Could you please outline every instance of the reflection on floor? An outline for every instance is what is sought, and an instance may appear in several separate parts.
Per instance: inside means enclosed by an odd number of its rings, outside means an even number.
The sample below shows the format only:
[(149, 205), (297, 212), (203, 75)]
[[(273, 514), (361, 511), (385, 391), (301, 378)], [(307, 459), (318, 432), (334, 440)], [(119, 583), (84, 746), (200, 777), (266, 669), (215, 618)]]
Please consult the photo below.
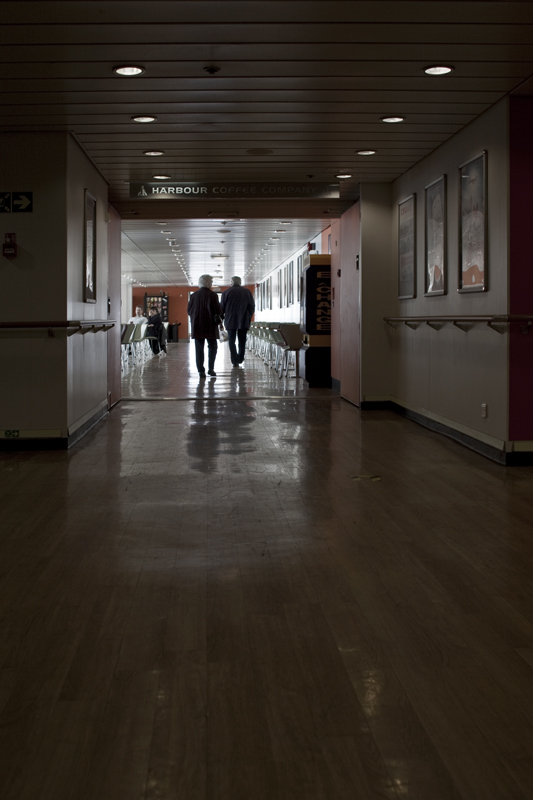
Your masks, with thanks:
[[(262, 360), (247, 351), (244, 364), (239, 368), (232, 368), (227, 342), (219, 345), (215, 366), (216, 378), (200, 379), (196, 368), (194, 342), (189, 343), (167, 344), (168, 358), (153, 357), (131, 370), (124, 377), (122, 383), (122, 393), (124, 398), (129, 399), (134, 398), (139, 399), (152, 398), (185, 399), (201, 395), (219, 398), (224, 397), (295, 397), (319, 396), (334, 397), (332, 390), (317, 389), (311, 390), (305, 388), (301, 379), (297, 380), (292, 372), (291, 377), (279, 379), (274, 369), (266, 368)], [(207, 346), (206, 348), (206, 369), (207, 367)]]
[(165, 360), (148, 364), (129, 384), (139, 396), (187, 396), (183, 402), (124, 401), (71, 452), (0, 453), (2, 526), (0, 545), (0, 797), (6, 800), (446, 800), (526, 800), (533, 784), (533, 623), (532, 554), (533, 468), (502, 468), (448, 440), (387, 412), (364, 413), (333, 396), (240, 396), (235, 379), (265, 395), (297, 388), (276, 383), (261, 362), (250, 355), (243, 378), (224, 373), (201, 386), (188, 372), (186, 346)]

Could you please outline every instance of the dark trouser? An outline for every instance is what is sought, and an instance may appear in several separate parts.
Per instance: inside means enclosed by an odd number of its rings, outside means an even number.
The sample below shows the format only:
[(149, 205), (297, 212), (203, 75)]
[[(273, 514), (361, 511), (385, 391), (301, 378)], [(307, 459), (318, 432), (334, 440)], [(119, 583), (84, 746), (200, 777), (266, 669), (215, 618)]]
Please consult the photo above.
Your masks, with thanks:
[[(204, 372), (204, 349), (205, 339), (195, 338), (196, 358), (196, 363), (199, 374), (200, 373)], [(218, 339), (207, 339), (208, 349), (208, 370), (213, 371), (218, 347)]]
[[(234, 365), (244, 362), (246, 340), (247, 334), (247, 329), (228, 329), (228, 341), (230, 352), (231, 360)], [(238, 340), (238, 354), (235, 346), (236, 336)]]

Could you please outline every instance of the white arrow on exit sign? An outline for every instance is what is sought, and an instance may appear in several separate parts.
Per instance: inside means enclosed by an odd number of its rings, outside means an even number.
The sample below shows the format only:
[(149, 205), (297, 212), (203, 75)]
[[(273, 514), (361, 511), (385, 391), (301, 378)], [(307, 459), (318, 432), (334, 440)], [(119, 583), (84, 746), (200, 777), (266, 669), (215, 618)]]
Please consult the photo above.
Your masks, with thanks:
[(13, 201), (13, 205), (17, 205), (20, 206), (21, 211), (25, 210), (32, 201), (25, 195), (21, 195), (19, 199)]

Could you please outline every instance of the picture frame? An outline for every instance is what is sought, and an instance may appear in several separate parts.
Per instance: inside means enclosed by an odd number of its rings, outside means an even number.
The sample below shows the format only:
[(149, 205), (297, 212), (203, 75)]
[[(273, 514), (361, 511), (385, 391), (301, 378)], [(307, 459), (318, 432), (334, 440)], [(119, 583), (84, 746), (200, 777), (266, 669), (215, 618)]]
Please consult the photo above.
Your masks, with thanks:
[(296, 278), (297, 282), (297, 295), (296, 297), (298, 303), (301, 299), (301, 283), (302, 273), (303, 259), (303, 255), (299, 255), (297, 259), (297, 274)]
[(416, 297), (416, 194), (412, 193), (398, 204), (398, 299), (411, 299)]
[(96, 290), (97, 272), (96, 249), (96, 220), (97, 202), (95, 197), (86, 189), (84, 191), (84, 254), (83, 277), (83, 301), (87, 303), (96, 303)]
[(447, 241), (447, 212), (446, 175), (443, 175), (425, 187), (425, 269), (424, 296), (438, 296), (446, 293)]
[(294, 263), (292, 260), (288, 265), (288, 301), (287, 305), (292, 305), (294, 302)]
[(487, 151), (483, 151), (459, 166), (459, 247), (458, 270), (458, 293), (488, 291), (487, 228)]

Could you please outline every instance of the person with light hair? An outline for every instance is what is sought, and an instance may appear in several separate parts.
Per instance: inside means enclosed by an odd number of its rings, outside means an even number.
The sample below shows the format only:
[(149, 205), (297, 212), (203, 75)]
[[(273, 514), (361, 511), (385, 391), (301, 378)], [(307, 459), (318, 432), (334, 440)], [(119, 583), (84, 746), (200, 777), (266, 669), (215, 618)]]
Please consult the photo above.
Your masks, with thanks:
[[(244, 362), (247, 333), (255, 310), (255, 304), (253, 296), (249, 289), (243, 286), (240, 276), (232, 276), (231, 281), (231, 286), (222, 293), (221, 306), (224, 317), (224, 324), (228, 334), (228, 342), (232, 364), (236, 368)], [(238, 352), (236, 346), (236, 338), (238, 342)]]
[(219, 326), (222, 322), (221, 318), (222, 312), (216, 293), (211, 290), (213, 279), (208, 273), (200, 276), (198, 283), (199, 289), (190, 296), (187, 311), (191, 321), (191, 338), (195, 339), (196, 359), (197, 368), (201, 378), (205, 378), (204, 357), (205, 342), (207, 339), (208, 351), (208, 376), (216, 377), (214, 366), (218, 347), (219, 331)]

